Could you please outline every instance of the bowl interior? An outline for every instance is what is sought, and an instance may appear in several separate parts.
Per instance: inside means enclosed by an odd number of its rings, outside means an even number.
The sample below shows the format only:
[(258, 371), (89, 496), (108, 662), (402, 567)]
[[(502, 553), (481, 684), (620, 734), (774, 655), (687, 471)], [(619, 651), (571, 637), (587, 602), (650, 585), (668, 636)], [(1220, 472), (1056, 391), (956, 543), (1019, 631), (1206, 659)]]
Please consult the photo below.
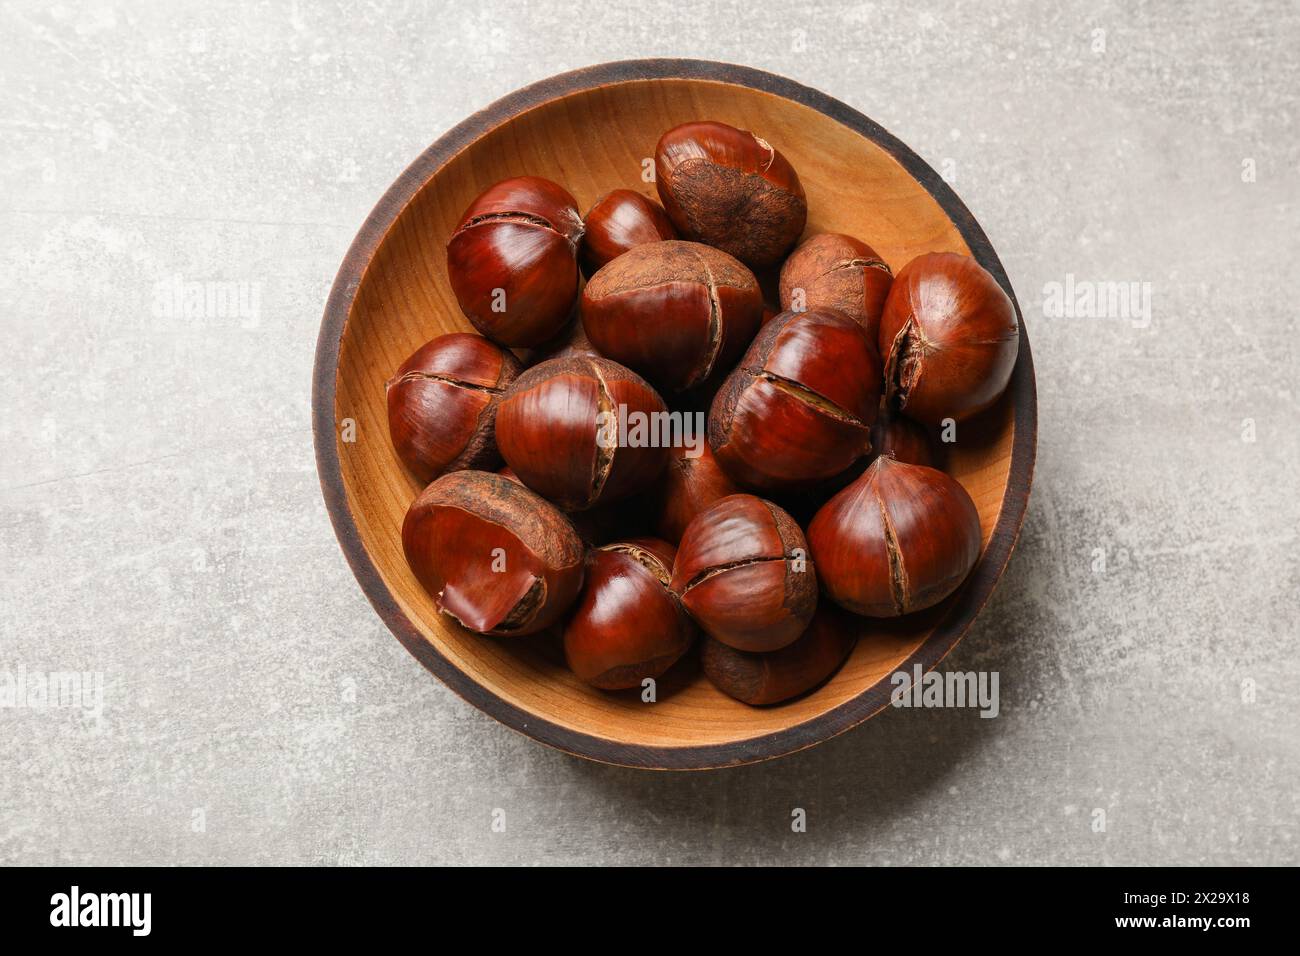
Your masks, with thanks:
[[(848, 663), (821, 689), (783, 706), (754, 709), (720, 694), (690, 665), (660, 682), (658, 700), (650, 706), (635, 693), (611, 694), (588, 688), (567, 671), (554, 637), (491, 639), (465, 632), (441, 617), (406, 565), (399, 540), (403, 515), (421, 487), (401, 468), (387, 436), (384, 382), (411, 351), (436, 334), (473, 329), (460, 313), (446, 274), (445, 243), (465, 207), (481, 190), (501, 178), (528, 173), (552, 178), (572, 191), (583, 211), (608, 190), (628, 186), (655, 198), (654, 184), (642, 179), (660, 133), (678, 123), (706, 117), (753, 130), (783, 151), (799, 172), (809, 200), (808, 232), (843, 231), (868, 241), (896, 271), (913, 256), (928, 251), (970, 252), (957, 228), (935, 199), (889, 153), (866, 137), (809, 106), (758, 89), (706, 79), (636, 79), (574, 92), (538, 105), (485, 132), (439, 167), (397, 215), (360, 280), (339, 346), (334, 418), (355, 421), (355, 441), (344, 441), (342, 428), (335, 429), (343, 486), (360, 541), (393, 600), (421, 637), (475, 684), (531, 717), (630, 748), (687, 748), (744, 742), (809, 722), (883, 682), (925, 641), (944, 610), (904, 624), (863, 623), (863, 636)], [(1005, 495), (1014, 435), (1013, 411), (1009, 394), (998, 406), (961, 428), (960, 441), (950, 449), (947, 470), (965, 486), (978, 506), (986, 547)]]

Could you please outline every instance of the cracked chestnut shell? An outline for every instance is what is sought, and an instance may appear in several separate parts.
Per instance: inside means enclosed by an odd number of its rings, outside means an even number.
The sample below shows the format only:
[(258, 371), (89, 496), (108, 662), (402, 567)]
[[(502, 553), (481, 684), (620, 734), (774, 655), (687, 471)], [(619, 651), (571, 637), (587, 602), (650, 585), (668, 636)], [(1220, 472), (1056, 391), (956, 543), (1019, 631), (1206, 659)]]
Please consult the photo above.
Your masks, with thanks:
[(769, 492), (808, 487), (841, 473), (870, 448), (869, 430), (878, 412), (881, 388), (881, 369), (876, 350), (857, 323), (837, 310), (819, 309), (798, 313), (786, 312), (766, 324), (715, 397), (709, 415), (709, 439), (719, 463), (732, 478), (746, 487)]
[(740, 650), (765, 653), (793, 643), (809, 625), (817, 606), (817, 579), (804, 536), (795, 521), (780, 507), (752, 495), (740, 494), (723, 498), (694, 519), (687, 528), (678, 547), (671, 585), (692, 617), (711, 637)]
[(411, 505), (403, 522), (402, 543), (408, 564), (424, 588), (434, 597), (437, 609), (472, 631), (497, 635), (523, 635), (535, 633), (557, 622), (578, 596), (584, 577), (584, 546), (566, 517), (550, 503), (507, 477), (480, 471), (460, 471), (447, 474), (430, 484)]
[(813, 236), (799, 245), (782, 266), (779, 285), (781, 309), (798, 311), (826, 308), (838, 309), (860, 324), (872, 342), (877, 342), (880, 318), (893, 278), (889, 266), (869, 245), (848, 235), (833, 233), (822, 233)]
[(706, 638), (701, 651), (702, 669), (711, 682), (721, 691), (742, 702), (757, 706), (777, 703), (800, 695), (820, 685), (839, 669), (851, 652), (857, 640), (857, 631), (845, 613), (832, 605), (823, 603), (819, 606), (811, 624), (795, 642), (771, 653), (755, 653), (738, 650), (711, 638)]
[(673, 447), (668, 465), (656, 490), (654, 501), (655, 521), (655, 533), (668, 542), (676, 543), (680, 541), (686, 528), (695, 517), (721, 499), (741, 491), (719, 466), (709, 446), (705, 441), (697, 457), (690, 457), (685, 446)]
[(581, 300), (582, 324), (590, 341), (599, 352), (643, 374), (660, 387), (677, 392), (701, 385), (715, 369), (730, 368), (757, 332), (763, 309), (760, 285), (750, 270), (730, 255), (699, 243), (670, 240), (637, 246), (600, 269), (585, 286)]
[(678, 238), (677, 231), (662, 206), (647, 197), (628, 189), (618, 189), (607, 194), (595, 203), (584, 218), (585, 230), (580, 248), (580, 260), (584, 274), (590, 277), (603, 266), (637, 245)]
[(478, 196), (464, 213), (447, 246), (447, 265), (451, 285), (463, 313), (480, 333), (507, 347), (535, 347), (557, 335), (568, 319), (578, 293), (577, 247), (584, 228), (574, 199), (562, 186), (540, 177), (526, 176), (500, 181)]
[(565, 657), (571, 669), (581, 680), (598, 688), (610, 690), (638, 687), (645, 678), (657, 678), (669, 669), (689, 648), (696, 630), (669, 584), (676, 549), (665, 541), (643, 538), (613, 543), (589, 553), (585, 586), (564, 632)]
[[(496, 415), (495, 435), (499, 451), (507, 464), (525, 485), (568, 511), (581, 511), (599, 504), (624, 498), (648, 487), (660, 475), (667, 461), (669, 448), (644, 444), (651, 438), (650, 424), (660, 421), (667, 408), (659, 394), (638, 375), (615, 362), (598, 356), (574, 354), (541, 362), (520, 375), (501, 398)], [(620, 416), (626, 415), (627, 434), (619, 436)], [(648, 423), (639, 432), (637, 422)]]
[(898, 274), (887, 298), (881, 320), (878, 343), (884, 360), (887, 398), (893, 406), (925, 425), (937, 426), (946, 418), (961, 420), (988, 408), (1001, 396), (1009, 381), (1018, 353), (1019, 331), (1014, 306), (997, 281), (971, 257), (950, 253), (929, 253), (913, 259)]
[(657, 145), (655, 156), (657, 189), (667, 213), (684, 238), (699, 241), (729, 253), (752, 268), (765, 268), (777, 264), (804, 231), (808, 204), (798, 176), (786, 158), (768, 142), (749, 132), (716, 121), (684, 123), (664, 133)]
[(934, 606), (958, 588), (977, 561), (982, 544), (978, 512), (968, 493), (957, 481), (941, 471), (880, 456), (857, 480), (833, 497), (817, 513), (808, 527), (808, 540), (824, 593), (848, 611), (872, 617), (895, 617)]
[(485, 469), (493, 467), (499, 459), (494, 438), (494, 420), (498, 399), (523, 368), (516, 357), (480, 336), (469, 333), (453, 333), (437, 337), (420, 347), (400, 366), (385, 387), (390, 437), (402, 463), (425, 484), (444, 472), (466, 469)]

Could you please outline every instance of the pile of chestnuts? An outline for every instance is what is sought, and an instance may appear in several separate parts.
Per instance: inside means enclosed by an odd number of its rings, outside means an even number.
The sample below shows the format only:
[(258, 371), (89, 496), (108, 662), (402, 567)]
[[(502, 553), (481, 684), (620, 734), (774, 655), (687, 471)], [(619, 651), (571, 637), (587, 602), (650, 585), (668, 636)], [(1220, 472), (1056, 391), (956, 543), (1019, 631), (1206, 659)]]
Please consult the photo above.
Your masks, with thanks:
[[(690, 122), (664, 133), (653, 157), (659, 203), (627, 188), (607, 193), (583, 216), (565, 187), (527, 175), (489, 186), (467, 209), (447, 243), (447, 270), (459, 307), (478, 333), (445, 334), (423, 345), (396, 369), (386, 388), (390, 433), (397, 456), (424, 487), (406, 514), (401, 539), (410, 568), (444, 615), (470, 631), (507, 638), (551, 634), (579, 679), (605, 691), (644, 687), (696, 649), (703, 671), (720, 690), (750, 705), (768, 705), (803, 694), (827, 680), (848, 657), (866, 618), (894, 618), (934, 606), (960, 587), (982, 551), (979, 516), (965, 488), (942, 470), (938, 429), (986, 410), (1005, 391), (1020, 341), (1015, 309), (998, 283), (973, 258), (947, 253), (921, 254), (896, 273), (862, 238), (824, 232), (804, 238), (808, 203), (797, 173), (781, 152), (754, 134), (718, 122)], [(765, 301), (765, 288), (779, 296), (780, 314)]]

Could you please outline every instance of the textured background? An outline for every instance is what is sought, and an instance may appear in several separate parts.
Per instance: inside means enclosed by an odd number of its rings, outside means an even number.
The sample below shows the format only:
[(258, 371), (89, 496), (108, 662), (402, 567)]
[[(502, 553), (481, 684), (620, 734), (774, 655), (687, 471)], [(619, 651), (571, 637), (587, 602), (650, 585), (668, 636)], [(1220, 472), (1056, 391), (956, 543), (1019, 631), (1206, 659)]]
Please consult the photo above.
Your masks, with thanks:
[[(444, 4), (75, 3), (0, 7), (0, 316), (4, 333), (0, 446), (0, 670), (103, 672), (103, 717), (47, 707), (0, 708), (0, 863), (832, 862), (837, 863), (1300, 863), (1300, 667), (1297, 342), (1300, 17), (1294, 4), (1103, 4), (787, 3), (762, 13), (750, 3), (708, 2), (687, 21), (669, 0)], [(1001, 717), (985, 721), (969, 710), (893, 711), (826, 745), (770, 764), (711, 774), (658, 775), (586, 764), (527, 741), (461, 702), (413, 661), (372, 613), (344, 562), (320, 500), (308, 420), (312, 353), (327, 288), (352, 237), (383, 190), (424, 147), (464, 116), (523, 84), (587, 63), (663, 54), (746, 62), (819, 88), (875, 118), (950, 177), (997, 247), (1024, 308), (1038, 373), (1040, 438), (1036, 485), (1019, 547), (993, 600), (948, 665), (1001, 672)], [(1151, 283), (1151, 320), (1046, 317), (1043, 288), (1072, 274), (1080, 281)], [(259, 296), (257, 319), (168, 317), (157, 291), (176, 281), (241, 283)], [(794, 807), (807, 810), (807, 833), (791, 833)], [(506, 832), (492, 832), (493, 809), (505, 810)]]

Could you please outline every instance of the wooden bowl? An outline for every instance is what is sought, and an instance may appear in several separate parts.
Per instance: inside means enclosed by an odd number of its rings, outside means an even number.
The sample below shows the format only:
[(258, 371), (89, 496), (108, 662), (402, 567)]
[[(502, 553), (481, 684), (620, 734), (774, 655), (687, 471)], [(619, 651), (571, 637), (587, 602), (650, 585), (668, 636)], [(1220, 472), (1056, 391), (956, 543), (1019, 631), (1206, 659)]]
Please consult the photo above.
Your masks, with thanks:
[(402, 469), (388, 438), (384, 382), (412, 350), (436, 334), (472, 329), (457, 307), (446, 273), (445, 244), (464, 209), (483, 188), (505, 177), (535, 173), (567, 186), (584, 212), (601, 194), (620, 186), (656, 195), (640, 175), (662, 132), (684, 121), (709, 118), (754, 131), (776, 145), (796, 167), (808, 195), (808, 232), (841, 231), (867, 240), (895, 269), (927, 250), (973, 254), (1015, 300), (1001, 264), (976, 221), (940, 176), (876, 123), (830, 97), (781, 77), (743, 67), (692, 60), (642, 60), (591, 67), (545, 80), (506, 97), (447, 132), (402, 174), (375, 207), (346, 255), (328, 299), (316, 353), (313, 394), (316, 453), (325, 499), (340, 542), (365, 593), (394, 634), (418, 660), (468, 701), (517, 731), (572, 754), (613, 764), (660, 769), (715, 768), (768, 759), (812, 746), (860, 723), (888, 705), (894, 671), (934, 667), (962, 636), (988, 597), (1008, 561), (1025, 511), (1035, 455), (1036, 397), (1029, 345), (1021, 322), (1020, 353), (1010, 387), (998, 406), (962, 427), (946, 467), (972, 495), (981, 517), (985, 549), (960, 592), (923, 618), (885, 626), (863, 621), (863, 636), (846, 665), (821, 688), (785, 705), (756, 709), (725, 697), (689, 664), (661, 680), (656, 704), (643, 703), (636, 693), (610, 694), (583, 686), (565, 667), (554, 638), (493, 639), (465, 632), (441, 617), (406, 565), (399, 537), (403, 515), (421, 487)]

